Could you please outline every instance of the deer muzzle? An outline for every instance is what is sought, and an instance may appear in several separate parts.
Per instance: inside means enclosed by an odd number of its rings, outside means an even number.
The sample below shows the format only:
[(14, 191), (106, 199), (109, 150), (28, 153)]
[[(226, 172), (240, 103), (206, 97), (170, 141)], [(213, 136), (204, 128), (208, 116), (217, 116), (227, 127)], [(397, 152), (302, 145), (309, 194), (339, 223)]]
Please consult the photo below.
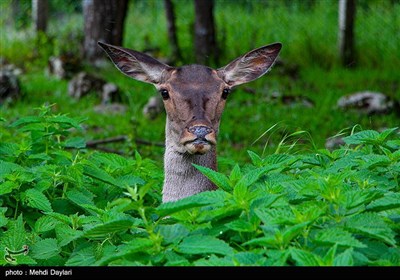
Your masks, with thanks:
[(212, 145), (216, 145), (216, 138), (214, 129), (207, 126), (201, 125), (197, 125), (186, 128), (181, 139), (181, 142), (185, 147), (188, 153), (193, 154), (205, 154), (211, 149)]

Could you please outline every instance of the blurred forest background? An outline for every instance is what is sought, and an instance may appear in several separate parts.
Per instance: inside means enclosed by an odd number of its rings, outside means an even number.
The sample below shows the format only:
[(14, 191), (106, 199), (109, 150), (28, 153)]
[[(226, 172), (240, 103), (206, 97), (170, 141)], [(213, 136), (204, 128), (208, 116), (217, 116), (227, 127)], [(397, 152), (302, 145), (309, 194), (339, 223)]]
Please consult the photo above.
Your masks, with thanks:
[[(281, 42), (283, 46), (278, 62), (267, 75), (245, 86), (238, 87), (229, 99), (221, 123), (218, 151), (221, 165), (248, 160), (247, 149), (263, 155), (288, 150), (300, 151), (340, 145), (340, 134), (349, 134), (351, 130), (370, 129), (381, 130), (399, 125), (400, 69), (400, 0), (163, 0), (1, 0), (0, 5), (0, 53), (1, 69), (0, 102), (1, 120), (7, 124), (21, 117), (37, 113), (36, 109), (44, 104), (51, 104), (53, 113), (86, 119), (84, 129), (88, 147), (131, 156), (136, 149), (143, 155), (154, 159), (161, 164), (163, 150), (165, 115), (153, 87), (127, 78), (115, 69), (97, 44), (99, 40), (148, 53), (158, 59), (174, 66), (193, 63), (200, 63), (215, 67), (221, 67), (249, 50), (275, 42)], [(15, 131), (1, 131), (0, 137), (4, 139), (18, 137)]]

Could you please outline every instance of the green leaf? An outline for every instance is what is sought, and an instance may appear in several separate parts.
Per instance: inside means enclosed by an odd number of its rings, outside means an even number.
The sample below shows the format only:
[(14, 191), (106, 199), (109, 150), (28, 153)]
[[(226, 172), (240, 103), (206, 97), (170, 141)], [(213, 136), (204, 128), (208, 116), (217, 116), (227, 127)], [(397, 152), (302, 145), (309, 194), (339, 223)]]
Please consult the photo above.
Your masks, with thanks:
[(83, 236), (88, 238), (97, 239), (101, 239), (111, 235), (111, 234), (119, 232), (128, 230), (133, 224), (133, 221), (124, 219), (120, 219), (122, 220), (116, 220), (102, 224), (96, 225), (86, 230), (84, 230), (84, 232)]
[(16, 156), (19, 154), (19, 145), (18, 145), (15, 143), (0, 143), (0, 156), (1, 158), (5, 158), (7, 156), (15, 157)]
[(86, 193), (84, 193), (75, 189), (72, 190), (67, 192), (66, 193), (67, 198), (79, 206), (85, 205), (86, 204), (90, 205), (94, 205), (93, 199), (92, 195), (90, 195)]
[(19, 184), (13, 181), (7, 181), (5, 182), (0, 184), (0, 195), (4, 195), (5, 194), (10, 193), (14, 190), (12, 189), (17, 189), (19, 186)]
[(79, 127), (79, 121), (78, 123), (75, 119), (65, 116), (67, 115), (56, 115), (58, 116), (53, 116), (49, 117), (48, 122), (51, 123), (65, 124), (69, 126), (67, 127), (73, 127), (77, 129), (81, 129), (80, 125)]
[(292, 248), (290, 248), (290, 253), (292, 258), (296, 263), (296, 265), (301, 266), (319, 266), (323, 263), (320, 257), (310, 252), (305, 251), (300, 249)]
[(28, 205), (31, 207), (38, 209), (45, 212), (51, 212), (53, 211), (51, 205), (49, 201), (45, 195), (39, 191), (35, 189), (28, 189), (25, 193), (28, 201)]
[(217, 205), (223, 203), (225, 198), (225, 192), (219, 190), (214, 191), (208, 191), (202, 192), (192, 196), (181, 199), (177, 201), (169, 202), (164, 203), (157, 207), (156, 212), (161, 216), (166, 216), (184, 210), (203, 206), (208, 205)]
[(154, 244), (155, 243), (151, 240), (146, 238), (134, 238), (126, 244), (120, 245), (116, 251), (111, 255), (107, 255), (103, 256), (100, 260), (96, 262), (96, 265), (105, 265), (114, 261), (139, 252), (145, 252), (151, 248)]
[(26, 241), (26, 234), (24, 226), (23, 217), (21, 213), (16, 220), (8, 222), (8, 229), (1, 238), (1, 239), (0, 243), (7, 247), (11, 250), (16, 251), (21, 250), (24, 245), (27, 245)]
[(236, 183), (242, 176), (240, 168), (238, 164), (236, 164), (232, 170), (229, 177), (230, 182), (232, 182)]
[(8, 218), (6, 218), (5, 214), (7, 210), (7, 207), (0, 207), (0, 228), (6, 225), (7, 225), (8, 221)]
[(20, 118), (16, 121), (9, 126), (11, 127), (15, 127), (30, 124), (34, 123), (38, 123), (42, 121), (42, 118), (35, 116), (26, 116), (28, 117), (24, 117)]
[(390, 228), (385, 222), (382, 217), (375, 213), (362, 213), (351, 217), (347, 219), (345, 223), (345, 227), (354, 232), (383, 241), (395, 247), (396, 242), (394, 238), (395, 236), (394, 232)]
[(253, 152), (249, 150), (247, 152), (250, 158), (251, 158), (252, 164), (256, 166), (257, 167), (261, 167), (263, 163), (262, 158), (261, 160), (260, 156)]
[(220, 258), (212, 254), (211, 256), (207, 258), (203, 258), (196, 260), (193, 264), (196, 266), (204, 267), (207, 266), (215, 266), (220, 267), (229, 266), (233, 266), (234, 264), (232, 260), (231, 259), (226, 257)]
[(56, 237), (60, 247), (62, 247), (79, 238), (83, 235), (83, 231), (73, 229), (69, 226), (65, 224), (59, 224), (55, 227)]
[(86, 147), (86, 142), (84, 138), (80, 137), (72, 137), (74, 138), (69, 138), (63, 143), (64, 145), (64, 147), (71, 148), (81, 149)]
[(334, 259), (336, 252), (337, 248), (337, 244), (334, 244), (328, 251), (324, 257), (323, 260), (324, 265), (328, 266), (332, 266), (334, 263)]
[(231, 191), (232, 189), (229, 183), (229, 180), (226, 175), (223, 174), (213, 170), (209, 168), (194, 164), (192, 165), (196, 168), (209, 179), (218, 187), (227, 192)]
[(94, 246), (92, 245), (84, 245), (86, 246), (82, 248), (82, 247), (78, 248), (72, 253), (70, 257), (65, 264), (67, 266), (90, 266), (94, 264), (96, 260), (95, 255), (96, 257)]
[(245, 220), (241, 219), (238, 219), (226, 224), (226, 227), (232, 230), (240, 232), (253, 232), (255, 231), (255, 227), (249, 222)]
[(387, 210), (392, 209), (399, 208), (400, 206), (400, 193), (395, 193), (389, 192), (391, 193), (388, 193), (383, 197), (376, 200), (367, 205), (367, 210), (378, 212)]
[(187, 254), (210, 254), (212, 253), (224, 255), (233, 255), (233, 250), (228, 244), (223, 241), (211, 236), (197, 235), (192, 235), (194, 236), (189, 236), (183, 239), (183, 241), (177, 246), (177, 250), (182, 253)]
[(348, 248), (350, 249), (347, 249), (343, 252), (337, 255), (334, 260), (334, 265), (337, 266), (353, 266), (354, 264), (354, 260), (352, 255), (353, 253), (353, 248)]
[(283, 240), (284, 244), (289, 244), (289, 242), (290, 242), (304, 231), (304, 229), (312, 222), (305, 222), (286, 228), (284, 232), (283, 233)]
[(51, 230), (55, 228), (57, 224), (61, 223), (56, 219), (50, 216), (45, 215), (47, 216), (42, 216), (35, 222), (35, 226), (34, 227), (36, 232), (39, 233), (43, 233)]
[(160, 225), (156, 228), (156, 232), (158, 232), (164, 239), (164, 240), (167, 244), (172, 243), (177, 243), (187, 236), (190, 232), (186, 227), (180, 224), (176, 224), (172, 225)]
[(56, 239), (48, 238), (39, 241), (32, 245), (30, 249), (31, 249), (31, 256), (36, 259), (47, 259), (52, 257), (60, 253), (62, 249), (58, 246), (57, 241)]
[(113, 185), (113, 186), (122, 187), (115, 179), (115, 178), (110, 175), (106, 172), (95, 165), (89, 161), (85, 161), (84, 164), (84, 169), (83, 173), (87, 176), (91, 177), (100, 181)]
[(343, 229), (336, 227), (333, 228), (330, 228), (317, 231), (316, 236), (315, 234), (314, 240), (317, 244), (328, 245), (335, 245), (335, 244), (348, 247), (363, 248), (367, 246), (354, 238), (351, 233)]
[(243, 266), (260, 266), (264, 264), (266, 260), (262, 253), (244, 252), (238, 252), (240, 253), (236, 253), (233, 258), (235, 262), (239, 265)]
[(256, 182), (265, 172), (267, 168), (268, 167), (263, 167), (252, 170), (244, 175), (243, 176), (235, 186), (235, 190), (237, 188), (246, 188), (250, 186)]

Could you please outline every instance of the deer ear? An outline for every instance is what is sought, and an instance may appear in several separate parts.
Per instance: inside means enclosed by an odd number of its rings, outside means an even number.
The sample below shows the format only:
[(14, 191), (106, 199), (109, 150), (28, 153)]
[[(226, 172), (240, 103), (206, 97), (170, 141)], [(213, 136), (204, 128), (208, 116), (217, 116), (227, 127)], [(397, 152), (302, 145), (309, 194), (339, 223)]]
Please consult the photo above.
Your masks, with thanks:
[(229, 86), (234, 86), (238, 85), (252, 81), (260, 77), (268, 72), (274, 63), (282, 47), (281, 43), (275, 43), (262, 47), (258, 48), (249, 52), (244, 55), (237, 58), (224, 67), (218, 69), (219, 74)]
[(162, 63), (155, 59), (143, 53), (128, 49), (120, 47), (107, 44), (106, 43), (98, 42), (98, 44), (107, 54), (115, 65), (121, 72), (130, 77), (137, 80), (153, 84), (157, 84), (161, 82), (162, 78), (162, 72), (172, 67)]

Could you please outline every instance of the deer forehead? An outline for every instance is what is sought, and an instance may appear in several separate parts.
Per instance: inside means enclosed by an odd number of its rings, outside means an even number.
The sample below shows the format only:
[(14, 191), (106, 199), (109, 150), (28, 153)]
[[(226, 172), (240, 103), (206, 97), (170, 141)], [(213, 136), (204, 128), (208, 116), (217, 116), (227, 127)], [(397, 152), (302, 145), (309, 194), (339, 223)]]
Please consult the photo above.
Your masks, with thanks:
[(195, 96), (199, 96), (210, 97), (214, 95), (219, 94), (221, 90), (225, 85), (224, 81), (219, 77), (217, 71), (211, 68), (205, 66), (199, 65), (188, 65), (177, 68), (175, 68), (172, 72), (169, 79), (167, 80), (166, 84), (172, 92), (186, 98), (191, 98)]

